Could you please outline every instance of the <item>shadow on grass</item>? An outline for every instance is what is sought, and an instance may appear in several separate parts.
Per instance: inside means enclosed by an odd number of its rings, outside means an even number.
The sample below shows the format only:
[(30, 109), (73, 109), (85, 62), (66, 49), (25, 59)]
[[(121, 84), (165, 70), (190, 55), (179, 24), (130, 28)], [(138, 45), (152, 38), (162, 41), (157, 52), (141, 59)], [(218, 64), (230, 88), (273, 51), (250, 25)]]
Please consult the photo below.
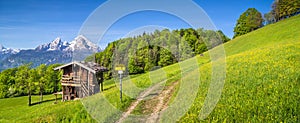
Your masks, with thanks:
[(116, 85), (114, 85), (107, 88), (104, 88), (103, 91), (106, 91), (112, 88), (116, 87)]
[[(46, 102), (55, 101), (55, 99), (47, 99), (49, 100), (38, 101), (40, 102), (31, 103), (30, 107), (31, 106), (35, 106), (33, 105), (41, 104)], [(57, 101), (59, 101), (63, 98), (57, 98)]]

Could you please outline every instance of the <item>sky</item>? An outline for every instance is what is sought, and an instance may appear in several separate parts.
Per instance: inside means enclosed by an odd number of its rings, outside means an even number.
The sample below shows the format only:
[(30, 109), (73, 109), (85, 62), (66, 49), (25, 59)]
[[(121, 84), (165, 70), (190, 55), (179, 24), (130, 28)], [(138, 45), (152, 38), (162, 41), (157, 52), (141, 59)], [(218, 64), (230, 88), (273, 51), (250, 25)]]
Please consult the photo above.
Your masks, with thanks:
[[(60, 37), (64, 41), (72, 41), (78, 34), (83, 24), (95, 10), (106, 2), (105, 0), (0, 0), (0, 44), (8, 48), (23, 49), (27, 49), (34, 48), (41, 44), (48, 43), (55, 39), (56, 37)], [(196, 4), (204, 10), (211, 20), (217, 29), (223, 31), (224, 34), (230, 38), (233, 36), (233, 29), (240, 15), (249, 8), (255, 8), (262, 13), (266, 13), (270, 11), (273, 0), (193, 0)], [(154, 25), (157, 27), (173, 29), (187, 28), (192, 27), (180, 19), (172, 15), (161, 12), (153, 11), (144, 11), (130, 14), (120, 19), (112, 26), (107, 31), (100, 42), (98, 44), (101, 48), (105, 47), (107, 43), (121, 38), (130, 32), (137, 31), (142, 31), (144, 26)], [(111, 8), (111, 11), (117, 11), (121, 9), (117, 7), (115, 8)], [(169, 6), (173, 6), (171, 2)], [(109, 11), (106, 15), (110, 15)], [(120, 7), (125, 6), (120, 4)]]

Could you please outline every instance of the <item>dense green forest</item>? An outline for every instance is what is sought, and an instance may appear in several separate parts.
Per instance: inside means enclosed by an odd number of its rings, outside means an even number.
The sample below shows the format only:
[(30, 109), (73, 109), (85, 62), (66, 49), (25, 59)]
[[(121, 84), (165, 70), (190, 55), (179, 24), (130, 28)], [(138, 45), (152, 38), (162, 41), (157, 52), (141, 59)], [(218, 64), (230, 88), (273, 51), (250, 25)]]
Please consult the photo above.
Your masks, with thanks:
[(1, 72), (0, 75), (0, 98), (14, 97), (27, 95), (30, 93), (34, 95), (38, 95), (49, 94), (61, 90), (61, 86), (57, 83), (60, 81), (61, 75), (59, 71), (55, 71), (52, 69), (58, 66), (58, 64), (55, 64), (47, 66), (44, 64), (41, 65), (36, 68), (31, 68), (31, 64), (25, 64), (27, 65), (23, 65), (16, 68), (7, 69)]
[[(108, 44), (104, 51), (97, 53), (87, 58), (86, 61), (92, 61), (95, 57), (95, 61), (101, 65), (106, 67), (112, 70), (116, 64), (124, 64), (128, 69), (126, 74), (138, 74), (143, 73), (181, 61), (185, 60), (194, 56), (202, 53), (222, 43), (229, 41), (230, 39), (223, 34), (222, 31), (205, 30), (201, 28), (197, 29), (187, 28), (189, 29), (185, 29), (175, 30), (171, 31), (167, 29), (161, 30), (162, 31), (157, 30), (152, 33), (144, 33), (141, 35), (126, 38), (115, 41)], [(110, 71), (105, 74), (105, 78), (108, 79), (112, 77), (114, 71)]]

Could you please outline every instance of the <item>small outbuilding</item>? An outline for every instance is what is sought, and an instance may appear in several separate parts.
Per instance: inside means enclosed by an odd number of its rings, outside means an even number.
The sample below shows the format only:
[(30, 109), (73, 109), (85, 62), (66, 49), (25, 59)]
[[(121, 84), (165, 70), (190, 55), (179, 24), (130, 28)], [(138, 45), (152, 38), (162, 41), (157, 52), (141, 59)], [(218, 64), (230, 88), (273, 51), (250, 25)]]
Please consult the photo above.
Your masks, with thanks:
[(109, 71), (108, 70), (108, 69), (99, 65), (99, 64), (91, 62), (72, 62), (67, 64), (54, 68), (54, 70), (62, 70), (62, 76), (61, 80), (62, 90), (62, 100), (74, 100), (74, 99), (86, 97), (100, 92), (100, 85), (101, 87), (101, 91), (103, 91), (103, 72)]

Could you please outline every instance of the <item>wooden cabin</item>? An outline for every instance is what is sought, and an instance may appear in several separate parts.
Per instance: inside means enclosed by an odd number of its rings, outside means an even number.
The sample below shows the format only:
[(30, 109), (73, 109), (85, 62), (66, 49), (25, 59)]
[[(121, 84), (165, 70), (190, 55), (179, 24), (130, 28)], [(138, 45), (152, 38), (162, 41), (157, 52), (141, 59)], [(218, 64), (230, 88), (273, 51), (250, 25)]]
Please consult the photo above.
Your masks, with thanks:
[(81, 98), (95, 94), (100, 92), (100, 84), (103, 92), (103, 72), (109, 71), (104, 67), (103, 67), (98, 64), (90, 62), (72, 62), (67, 64), (54, 68), (54, 70), (62, 70), (63, 72), (61, 80), (62, 90), (62, 100), (73, 100), (79, 98)]

